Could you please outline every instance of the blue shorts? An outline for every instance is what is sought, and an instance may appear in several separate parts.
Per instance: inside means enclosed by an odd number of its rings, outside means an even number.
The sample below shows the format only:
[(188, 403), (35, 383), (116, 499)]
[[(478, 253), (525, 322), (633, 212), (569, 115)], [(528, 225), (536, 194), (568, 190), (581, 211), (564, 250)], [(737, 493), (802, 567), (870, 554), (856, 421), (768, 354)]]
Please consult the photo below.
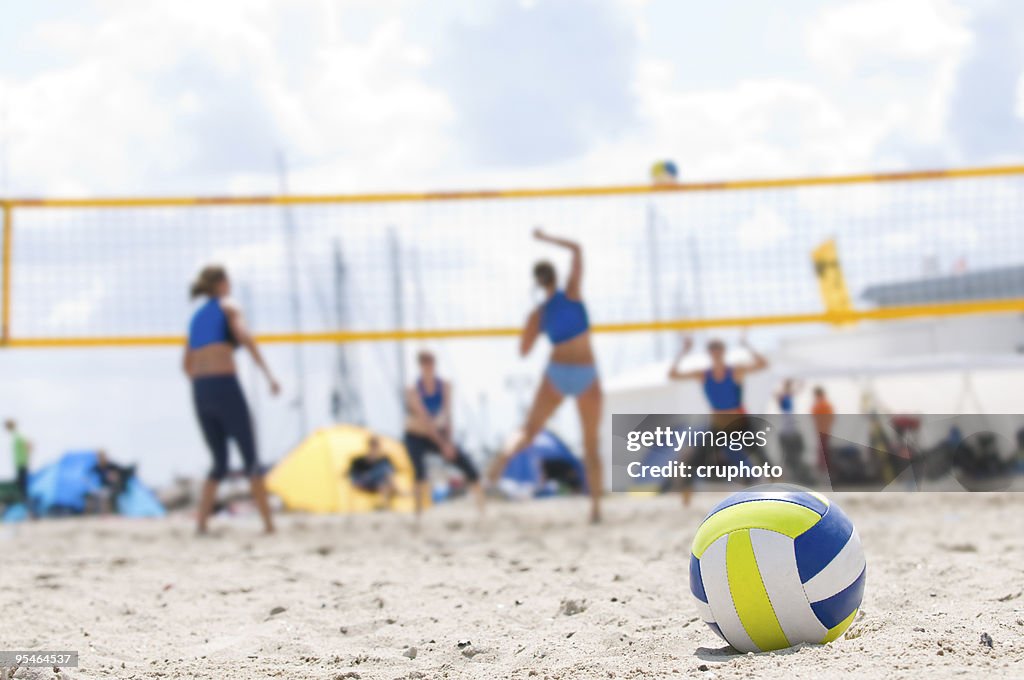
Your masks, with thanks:
[(558, 391), (565, 396), (576, 396), (586, 391), (597, 378), (597, 370), (593, 364), (566, 364), (551, 361), (546, 370), (546, 376)]

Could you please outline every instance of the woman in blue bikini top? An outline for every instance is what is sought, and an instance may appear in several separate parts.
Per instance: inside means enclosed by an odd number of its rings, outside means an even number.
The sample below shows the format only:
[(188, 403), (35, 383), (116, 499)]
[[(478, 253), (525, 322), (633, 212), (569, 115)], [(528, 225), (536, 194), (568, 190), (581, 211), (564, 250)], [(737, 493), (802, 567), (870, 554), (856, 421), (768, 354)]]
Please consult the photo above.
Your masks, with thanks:
[(558, 288), (555, 267), (548, 261), (537, 262), (533, 271), (535, 282), (545, 293), (545, 300), (531, 313), (521, 334), (520, 354), (525, 357), (532, 349), (541, 333), (546, 335), (552, 344), (551, 357), (525, 424), (518, 438), (492, 466), (491, 479), (496, 483), (509, 459), (532, 442), (566, 397), (575, 397), (582, 425), (587, 485), (591, 495), (591, 520), (595, 522), (600, 519), (601, 469), (598, 448), (600, 423), (602, 411), (602, 393), (590, 337), (590, 323), (581, 293), (583, 264), (581, 246), (573, 241), (552, 236), (537, 228), (533, 235), (537, 239), (569, 250), (572, 258), (569, 276), (564, 290)]

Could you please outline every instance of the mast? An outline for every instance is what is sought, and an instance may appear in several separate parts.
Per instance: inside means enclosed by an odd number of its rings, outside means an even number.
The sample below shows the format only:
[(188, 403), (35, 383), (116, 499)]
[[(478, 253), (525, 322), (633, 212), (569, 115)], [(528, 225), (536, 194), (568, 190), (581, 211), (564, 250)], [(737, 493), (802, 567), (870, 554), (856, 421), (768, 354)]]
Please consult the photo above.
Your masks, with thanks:
[[(361, 402), (356, 387), (357, 377), (349, 360), (349, 347), (344, 343), (337, 343), (335, 383), (332, 393), (331, 410), (335, 422), (360, 424), (364, 421)], [(333, 242), (333, 270), (335, 326), (339, 329), (344, 329), (350, 326), (351, 321), (346, 290), (346, 278), (347, 274), (340, 240), (336, 238)]]
[[(657, 232), (658, 220), (658, 214), (652, 202), (647, 205), (647, 232), (648, 266), (650, 290), (650, 298), (653, 321), (662, 321), (660, 298), (660, 279), (658, 249), (658, 236)], [(663, 333), (656, 331), (653, 335), (655, 358), (660, 361), (663, 357)]]
[[(388, 230), (390, 261), (392, 280), (392, 307), (394, 323), (397, 330), (403, 330), (405, 323), (404, 294), (404, 286), (401, 249), (396, 230), (392, 225)], [(395, 358), (397, 370), (398, 386), (397, 392), (401, 404), (404, 399), (404, 393), (406, 382), (406, 376), (404, 350), (404, 341), (399, 340), (395, 342)]]
[(690, 233), (688, 237), (692, 273), (694, 314), (695, 318), (703, 318), (704, 314), (704, 303), (702, 281), (701, 261), (697, 241), (693, 233)]
[[(287, 205), (283, 205), (282, 210), (286, 249), (290, 307), (293, 332), (298, 333), (302, 332), (302, 312), (299, 285), (296, 240), (296, 229), (291, 208)], [(308, 428), (305, 394), (305, 375), (303, 347), (301, 343), (295, 343), (293, 357), (297, 396), (293, 403), (298, 415), (299, 440), (306, 436)], [(280, 195), (284, 196), (288, 195), (288, 170), (285, 155), (279, 150), (276, 156)]]

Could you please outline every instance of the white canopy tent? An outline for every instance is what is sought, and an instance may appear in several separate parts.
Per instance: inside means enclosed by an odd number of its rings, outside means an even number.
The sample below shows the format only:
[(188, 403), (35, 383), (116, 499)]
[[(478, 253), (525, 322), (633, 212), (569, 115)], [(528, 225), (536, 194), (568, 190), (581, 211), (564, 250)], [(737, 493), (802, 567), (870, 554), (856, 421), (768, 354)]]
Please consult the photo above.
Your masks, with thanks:
[[(751, 413), (778, 413), (773, 395), (785, 378), (794, 378), (804, 385), (795, 398), (795, 412), (809, 413), (812, 401), (811, 386), (823, 386), (837, 413), (863, 413), (868, 397), (879, 412), (915, 414), (1024, 414), (1024, 318), (1017, 315), (985, 315), (977, 316), (868, 323), (832, 329), (824, 333), (783, 339), (767, 354), (770, 369), (750, 376), (744, 386), (745, 403)], [(672, 413), (705, 413), (708, 408), (699, 381), (675, 382), (667, 380), (668, 363), (647, 364), (611, 379), (606, 384), (606, 414), (602, 454), (610, 467), (612, 435), (611, 414)], [(707, 356), (698, 351), (683, 361), (682, 370), (700, 370), (708, 367)], [(749, 352), (731, 347), (726, 360), (733, 364), (749, 362)], [(1012, 440), (1016, 433), (1005, 421), (999, 434)]]

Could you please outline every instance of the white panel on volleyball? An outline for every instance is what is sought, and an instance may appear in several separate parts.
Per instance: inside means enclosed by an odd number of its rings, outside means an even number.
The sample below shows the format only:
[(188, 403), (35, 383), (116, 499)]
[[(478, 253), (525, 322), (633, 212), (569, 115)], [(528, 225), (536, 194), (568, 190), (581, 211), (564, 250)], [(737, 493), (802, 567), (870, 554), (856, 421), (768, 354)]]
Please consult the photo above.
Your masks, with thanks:
[(847, 542), (835, 558), (818, 573), (806, 582), (803, 587), (808, 599), (812, 602), (818, 602), (828, 598), (840, 592), (852, 584), (860, 575), (866, 566), (865, 557), (857, 534), (854, 530)]
[(777, 532), (760, 529), (750, 529), (751, 542), (760, 574), (777, 619), (788, 641), (792, 644), (803, 642), (821, 642), (829, 631), (814, 613), (799, 577), (793, 539)]
[(706, 623), (717, 623), (714, 618), (712, 611), (709, 605), (694, 597), (695, 602), (696, 602), (699, 615), (702, 621)]
[(719, 538), (706, 549), (700, 558), (701, 577), (711, 610), (715, 621), (730, 644), (740, 652), (757, 652), (761, 651), (750, 638), (741, 622), (733, 601), (728, 581), (726, 561), (726, 553), (728, 534)]

